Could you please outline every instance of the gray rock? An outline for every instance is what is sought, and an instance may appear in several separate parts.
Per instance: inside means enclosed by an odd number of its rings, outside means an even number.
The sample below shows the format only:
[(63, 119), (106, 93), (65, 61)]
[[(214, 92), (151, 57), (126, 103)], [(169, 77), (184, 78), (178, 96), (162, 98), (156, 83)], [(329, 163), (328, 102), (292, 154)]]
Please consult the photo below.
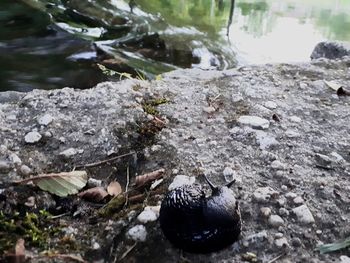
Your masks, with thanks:
[(340, 263), (350, 263), (350, 257), (343, 255), (341, 256), (340, 257)]
[(20, 174), (24, 176), (30, 176), (28, 175), (32, 174), (32, 170), (26, 165), (21, 165), (20, 169), (19, 170)]
[(238, 118), (238, 123), (245, 125), (247, 125), (257, 129), (265, 129), (269, 128), (270, 122), (267, 120), (263, 118), (257, 116), (253, 116), (243, 115)]
[(273, 110), (271, 109), (276, 109), (277, 108), (277, 104), (275, 102), (271, 101), (268, 101), (264, 103), (264, 106), (267, 108)]
[(47, 126), (48, 125), (53, 121), (53, 117), (49, 114), (46, 114), (44, 115), (39, 118), (38, 119), (38, 123), (41, 125)]
[(263, 216), (267, 218), (270, 217), (271, 213), (271, 209), (268, 207), (263, 207), (259, 209), (261, 210), (260, 211)]
[(304, 202), (303, 198), (299, 196), (298, 196), (293, 199), (293, 203), (297, 205), (303, 204)]
[(146, 229), (144, 225), (137, 225), (128, 230), (127, 234), (128, 235), (126, 236), (135, 241), (145, 242), (147, 237), (147, 233)]
[(10, 163), (4, 160), (0, 160), (0, 173), (5, 173), (9, 171), (10, 171), (11, 167)]
[(28, 133), (27, 133), (24, 138), (26, 143), (33, 144), (39, 142), (42, 137), (41, 134), (35, 131), (33, 131)]
[(324, 41), (326, 42), (321, 42), (316, 45), (310, 57), (313, 59), (321, 58), (336, 59), (341, 58), (345, 56), (350, 56), (350, 48), (349, 44), (342, 43), (336, 42), (332, 42)]
[(308, 207), (304, 204), (305, 205), (302, 205), (293, 209), (292, 210), (294, 214), (295, 214), (297, 218), (300, 223), (307, 224), (314, 223), (315, 221), (315, 220), (311, 212)]
[(9, 156), (9, 157), (10, 160), (13, 164), (18, 165), (22, 163), (22, 161), (16, 153), (11, 153)]
[(276, 160), (271, 163), (271, 167), (276, 170), (285, 170), (287, 168), (286, 164), (283, 163), (278, 160)]
[(77, 154), (79, 152), (74, 148), (70, 148), (68, 149), (67, 149), (59, 153), (59, 155), (66, 158), (70, 158)]
[(259, 188), (258, 188), (254, 191), (253, 196), (254, 199), (259, 202), (266, 202), (270, 201), (271, 198), (274, 198), (278, 196), (278, 192), (273, 189), (274, 188), (268, 187), (261, 187)]
[(168, 189), (169, 191), (174, 189), (178, 187), (180, 187), (184, 185), (190, 185), (194, 184), (195, 180), (195, 177), (191, 176), (181, 175), (177, 175), (174, 179), (172, 183), (169, 185)]
[(275, 245), (279, 248), (281, 248), (287, 246), (287, 247), (289, 246), (287, 238), (283, 237), (281, 238), (279, 238), (274, 241)]
[(278, 215), (271, 215), (268, 220), (268, 222), (271, 226), (276, 227), (282, 226), (284, 224), (284, 220)]

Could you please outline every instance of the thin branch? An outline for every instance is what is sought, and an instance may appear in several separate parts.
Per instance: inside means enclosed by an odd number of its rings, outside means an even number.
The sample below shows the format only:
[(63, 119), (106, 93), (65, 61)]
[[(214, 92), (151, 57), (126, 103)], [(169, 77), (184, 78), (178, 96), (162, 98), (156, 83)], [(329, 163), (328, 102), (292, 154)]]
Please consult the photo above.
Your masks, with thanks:
[(98, 166), (102, 164), (104, 164), (118, 159), (137, 153), (134, 151), (132, 152), (131, 152), (117, 156), (107, 159), (97, 162), (86, 164), (75, 166), (78, 167), (84, 167), (86, 168)]

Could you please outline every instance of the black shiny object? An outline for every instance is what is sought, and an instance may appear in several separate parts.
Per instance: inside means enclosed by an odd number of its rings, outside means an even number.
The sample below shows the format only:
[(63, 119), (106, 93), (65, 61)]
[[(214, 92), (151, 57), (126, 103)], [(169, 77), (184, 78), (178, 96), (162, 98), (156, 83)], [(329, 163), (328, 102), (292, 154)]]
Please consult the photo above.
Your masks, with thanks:
[(200, 186), (195, 185), (191, 186), (183, 186), (170, 191), (166, 196), (161, 205), (160, 214), (160, 225), (163, 232), (167, 239), (175, 246), (189, 252), (202, 253), (207, 253), (219, 250), (229, 245), (238, 240), (241, 230), (241, 218), (238, 203), (235, 198), (231, 189), (228, 188), (232, 183), (222, 187), (215, 187), (207, 180), (212, 189), (212, 196), (206, 197), (204, 191), (201, 190)]

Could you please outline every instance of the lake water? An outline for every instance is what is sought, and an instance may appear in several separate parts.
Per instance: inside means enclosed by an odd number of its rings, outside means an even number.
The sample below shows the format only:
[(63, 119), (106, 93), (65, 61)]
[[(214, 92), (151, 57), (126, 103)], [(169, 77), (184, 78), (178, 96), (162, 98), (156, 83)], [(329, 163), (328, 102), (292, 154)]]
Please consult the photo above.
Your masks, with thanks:
[(248, 1), (244, 0), (134, 0), (129, 1), (115, 0), (97, 0), (93, 1), (67, 0), (24, 0), (20, 1), (0, 0), (0, 90), (12, 90), (27, 91), (35, 88), (46, 89), (61, 88), (65, 86), (80, 88), (88, 88), (103, 80), (121, 78), (117, 73), (114, 77), (104, 75), (97, 64), (101, 64), (116, 72), (151, 78), (160, 73), (174, 69), (196, 67), (206, 69), (223, 69), (249, 63), (261, 63), (307, 61), (314, 46), (320, 41), (331, 40), (350, 42), (350, 0), (327, 1), (323, 0), (283, 0)]

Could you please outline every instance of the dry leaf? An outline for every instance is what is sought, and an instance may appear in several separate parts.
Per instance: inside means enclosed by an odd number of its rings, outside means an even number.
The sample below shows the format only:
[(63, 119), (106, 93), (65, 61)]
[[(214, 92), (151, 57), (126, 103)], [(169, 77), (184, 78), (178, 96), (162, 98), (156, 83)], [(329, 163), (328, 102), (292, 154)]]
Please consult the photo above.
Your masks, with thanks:
[(25, 258), (25, 252), (24, 239), (21, 238), (17, 240), (14, 253), (13, 252), (9, 252), (5, 254), (4, 253), (4, 258), (5, 262), (14, 263), (23, 263), (26, 261)]
[(99, 202), (103, 200), (108, 194), (106, 190), (102, 187), (94, 187), (89, 189), (88, 189), (78, 194), (78, 196), (89, 201), (94, 202)]
[(86, 185), (88, 177), (86, 171), (74, 171), (70, 172), (65, 172), (59, 173), (45, 174), (33, 177), (18, 181), (15, 183), (23, 183), (32, 182), (43, 190), (62, 197), (68, 195), (75, 194)]
[(107, 189), (108, 194), (112, 196), (116, 196), (121, 193), (122, 193), (122, 189), (120, 184), (116, 181), (111, 182), (108, 186)]
[(342, 85), (340, 85), (332, 81), (328, 81), (324, 80), (324, 81), (327, 86), (335, 91), (338, 91), (339, 88), (342, 88)]
[(163, 177), (163, 175), (165, 171), (164, 169), (161, 169), (148, 173), (138, 176), (135, 179), (135, 184), (137, 187), (142, 186), (153, 181)]

